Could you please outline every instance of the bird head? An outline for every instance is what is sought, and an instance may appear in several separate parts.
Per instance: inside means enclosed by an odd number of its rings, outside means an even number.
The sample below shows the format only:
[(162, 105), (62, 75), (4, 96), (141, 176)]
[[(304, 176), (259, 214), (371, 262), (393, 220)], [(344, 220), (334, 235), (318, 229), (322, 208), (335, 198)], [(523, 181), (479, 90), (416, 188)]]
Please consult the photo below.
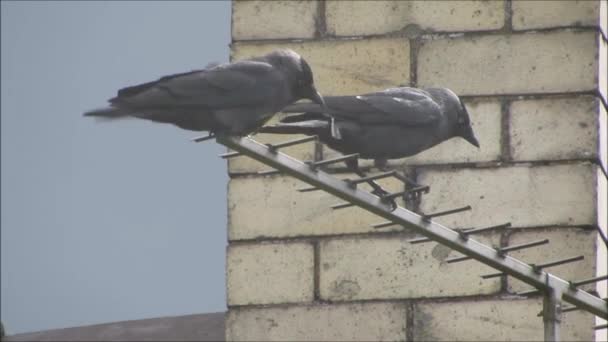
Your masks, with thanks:
[(325, 108), (325, 103), (323, 98), (320, 93), (316, 89), (314, 83), (313, 74), (311, 69), (305, 59), (300, 57), (300, 67), (296, 75), (295, 89), (292, 90), (298, 99), (302, 98), (309, 99), (314, 102)]
[(276, 67), (281, 69), (285, 74), (289, 82), (294, 102), (303, 99), (308, 99), (324, 107), (326, 106), (322, 96), (316, 89), (312, 70), (307, 62), (297, 53), (289, 49), (280, 49), (272, 52), (266, 56), (267, 60)]
[(469, 114), (464, 104), (460, 100), (460, 107), (458, 113), (456, 124), (456, 135), (461, 137), (473, 145), (479, 148), (480, 145), (473, 131), (470, 120)]

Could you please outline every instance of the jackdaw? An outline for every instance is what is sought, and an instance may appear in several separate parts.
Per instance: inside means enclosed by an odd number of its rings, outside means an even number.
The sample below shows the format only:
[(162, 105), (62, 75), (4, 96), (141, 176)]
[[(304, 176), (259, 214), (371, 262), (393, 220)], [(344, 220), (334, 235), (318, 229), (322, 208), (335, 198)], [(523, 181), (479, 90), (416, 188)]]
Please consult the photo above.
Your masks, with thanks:
[(294, 51), (287, 49), (275, 51), (263, 56), (239, 61), (211, 66), (204, 69), (166, 76), (155, 81), (120, 89), (117, 96), (109, 100), (110, 106), (87, 112), (83, 115), (112, 119), (130, 116), (158, 122), (173, 124), (183, 129), (197, 131), (208, 131), (212, 134), (245, 135), (254, 132), (285, 106), (303, 98), (309, 99), (324, 107), (323, 97), (315, 89), (312, 70), (304, 59)]
[[(287, 113), (302, 113), (288, 115), (275, 125), (263, 127), (260, 132), (269, 133), (317, 135), (322, 143), (344, 154), (358, 153), (362, 159), (374, 159), (375, 165), (382, 169), (386, 166), (387, 159), (403, 158), (417, 154), (453, 137), (461, 137), (478, 148), (479, 143), (474, 134), (466, 107), (455, 93), (446, 88), (432, 88), (422, 89), (407, 87), (387, 89), (383, 91), (354, 96), (325, 96), (326, 108), (310, 103), (297, 103), (282, 109)], [(356, 159), (347, 160), (347, 167), (360, 176), (364, 176), (359, 167)], [(379, 186), (370, 183), (374, 188), (374, 193), (381, 195), (383, 191)]]

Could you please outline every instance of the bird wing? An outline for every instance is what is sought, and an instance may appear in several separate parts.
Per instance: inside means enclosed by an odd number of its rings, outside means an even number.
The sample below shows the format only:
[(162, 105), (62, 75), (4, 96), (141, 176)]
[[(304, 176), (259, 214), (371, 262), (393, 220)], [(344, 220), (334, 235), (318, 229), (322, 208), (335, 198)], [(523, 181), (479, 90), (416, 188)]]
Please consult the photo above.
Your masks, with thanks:
[[(282, 123), (287, 123), (300, 122), (312, 120), (327, 120), (327, 117), (320, 111), (322, 110), (320, 106), (316, 104), (313, 105), (317, 107), (311, 107), (309, 111), (295, 111), (291, 112), (284, 109), (281, 111), (289, 113), (299, 113), (297, 114), (290, 114), (283, 117), (280, 121)], [(317, 113), (316, 110), (320, 110)], [(288, 106), (287, 108), (292, 107)]]
[(160, 78), (159, 80), (121, 89), (116, 97), (110, 100), (111, 103), (124, 104), (138, 108), (176, 107), (183, 106), (199, 106), (211, 108), (251, 105), (264, 101), (264, 89), (276, 83), (272, 82), (280, 77), (277, 70), (267, 63), (256, 61), (243, 61), (231, 64), (225, 64), (206, 69), (171, 75)]
[(348, 120), (358, 122), (362, 124), (393, 124), (406, 126), (427, 125), (436, 123), (441, 118), (441, 111), (439, 105), (432, 99), (428, 93), (422, 90), (413, 88), (396, 88), (378, 92), (355, 96), (328, 96), (324, 98), (327, 106), (325, 111), (320, 105), (312, 103), (298, 103), (286, 107), (282, 112), (293, 113), (306, 113), (297, 115), (288, 115), (281, 122), (296, 122), (314, 119), (322, 119), (324, 112), (339, 120)]
[(407, 88), (407, 90), (395, 91), (391, 89), (382, 92), (356, 96), (356, 99), (365, 103), (375, 109), (376, 111), (361, 114), (361, 121), (368, 123), (381, 123), (385, 122), (408, 126), (425, 125), (433, 124), (439, 120), (441, 116), (441, 110), (439, 105), (425, 92), (421, 90), (412, 88)]

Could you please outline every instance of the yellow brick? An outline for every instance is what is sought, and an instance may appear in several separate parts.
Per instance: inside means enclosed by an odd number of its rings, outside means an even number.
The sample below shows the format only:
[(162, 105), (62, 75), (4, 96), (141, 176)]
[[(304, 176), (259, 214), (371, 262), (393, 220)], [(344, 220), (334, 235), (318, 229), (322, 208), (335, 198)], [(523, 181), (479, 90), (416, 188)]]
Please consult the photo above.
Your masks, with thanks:
[(409, 25), (417, 25), (426, 30), (437, 31), (464, 31), (500, 29), (504, 23), (504, 3), (500, 1), (351, 1), (335, 0), (326, 2), (326, 16), (328, 33), (340, 36), (382, 34), (400, 30)]
[[(414, 315), (414, 341), (437, 341), (441, 340), (458, 341), (543, 341), (543, 324), (542, 317), (536, 317), (542, 306), (541, 300), (534, 299), (524, 300), (505, 299), (501, 300), (466, 301), (416, 304)], [(562, 314), (561, 338), (565, 341), (591, 341), (593, 337), (593, 315), (584, 312), (577, 311)]]
[(562, 1), (558, 0), (549, 1), (545, 0), (524, 0), (516, 0), (512, 2), (512, 18), (513, 28), (517, 30), (554, 27), (575, 26), (584, 26), (597, 25), (599, 20), (599, 1), (593, 0)]
[[(320, 294), (322, 299), (334, 301), (347, 300), (409, 298), (458, 296), (497, 293), (500, 289), (500, 279), (483, 280), (479, 275), (492, 272), (492, 268), (476, 262), (465, 262), (450, 264), (445, 263), (445, 258), (462, 255), (442, 245), (434, 243), (412, 245), (403, 237), (379, 237), (375, 238), (359, 238), (339, 239), (322, 241), (320, 245)], [(475, 239), (489, 245), (498, 245), (499, 239), (497, 235), (492, 237), (480, 236)]]
[(226, 321), (226, 341), (232, 341), (389, 341), (405, 340), (406, 322), (406, 306), (401, 303), (363, 303), (365, 304), (318, 305), (279, 307), (229, 309)]
[(421, 209), (424, 214), (471, 205), (474, 210), (437, 218), (437, 221), (449, 227), (478, 227), (511, 222), (516, 227), (559, 225), (593, 225), (596, 221), (596, 166), (586, 163), (579, 163), (570, 165), (530, 166), (525, 165), (509, 167), (481, 169), (437, 170), (420, 169), (419, 183), (431, 185), (431, 192), (422, 197)]
[[(608, 180), (601, 170), (598, 167), (597, 174), (598, 182), (597, 207), (599, 211), (598, 216), (598, 225), (603, 232), (604, 236), (608, 236)], [(602, 276), (608, 274), (608, 248), (598, 233), (596, 239), (596, 269), (595, 276)], [(600, 282), (597, 282), (595, 288), (600, 298), (604, 298), (608, 297), (608, 279)], [(596, 341), (607, 341), (608, 330), (604, 329), (596, 331)], [(596, 320), (596, 325), (606, 324), (606, 320), (602, 320), (598, 316)]]
[[(354, 233), (376, 231), (369, 224), (385, 221), (384, 220), (360, 208), (352, 207), (333, 211), (330, 206), (344, 201), (323, 191), (305, 192), (298, 192), (297, 188), (310, 187), (305, 183), (291, 177), (275, 176), (276, 177), (235, 178), (229, 181), (228, 198), (228, 230), (229, 240), (250, 239), (268, 237), (284, 237)], [(403, 184), (392, 178), (378, 181), (385, 189), (392, 192), (401, 191)], [(353, 178), (353, 175), (337, 174), (338, 179)], [(360, 189), (369, 190), (368, 184), (363, 184)]]
[(598, 85), (600, 95), (607, 104), (608, 102), (608, 43), (599, 33), (597, 36), (599, 47), (599, 65), (598, 74), (599, 78)]
[(603, 104), (599, 104), (599, 118), (598, 122), (599, 128), (599, 155), (600, 163), (604, 170), (608, 170), (608, 112)]
[(597, 88), (598, 56), (595, 32), (562, 32), (524, 34), (503, 36), (499, 35), (440, 39), (426, 41), (420, 49), (418, 59), (418, 77), (419, 85), (424, 87), (441, 86), (450, 88), (460, 95), (574, 91), (591, 90)]
[(313, 71), (317, 88), (323, 95), (334, 95), (357, 94), (365, 92), (374, 91), (409, 83), (409, 41), (399, 38), (379, 38), (377, 39), (367, 39), (340, 41), (319, 41), (315, 42), (258, 44), (244, 43), (237, 43), (233, 45), (232, 52), (234, 59), (240, 59), (263, 54), (278, 48), (290, 48), (302, 55), (309, 63)]
[[(597, 226), (601, 228), (605, 236), (608, 236), (608, 180), (606, 176), (603, 171), (598, 168), (596, 173), (597, 185), (597, 194), (596, 203), (598, 211), (597, 220)], [(607, 274), (608, 272), (604, 272), (603, 274)], [(605, 248), (603, 251), (606, 252)]]
[(228, 305), (266, 304), (279, 303), (307, 302), (312, 301), (314, 290), (313, 271), (314, 273), (313, 250), (312, 245), (305, 243), (282, 243), (280, 244), (230, 245), (227, 254), (227, 289)]
[[(528, 264), (532, 263), (536, 264), (553, 261), (573, 256), (583, 255), (585, 259), (578, 262), (556, 266), (545, 270), (565, 280), (575, 281), (590, 278), (595, 276), (596, 263), (595, 262), (596, 251), (595, 246), (595, 232), (586, 231), (579, 229), (558, 228), (549, 230), (541, 230), (518, 232), (510, 236), (509, 241), (509, 245), (515, 245), (538, 240), (549, 239), (549, 245), (535, 247), (508, 253), (512, 256)], [(508, 290), (515, 293), (533, 289), (532, 287), (512, 277), (508, 277)], [(586, 289), (594, 289), (595, 284), (583, 288)]]
[(514, 160), (541, 160), (564, 159), (597, 158), (598, 152), (598, 102), (593, 96), (583, 96), (574, 98), (552, 98), (537, 100), (528, 100), (514, 101), (511, 105), (510, 141), (511, 145), (511, 155)]
[(315, 33), (315, 21), (317, 10), (317, 1), (233, 1), (232, 18), (232, 40), (265, 39), (290, 38), (312, 38)]
[(600, 21), (599, 19), (600, 25), (600, 29), (603, 33), (604, 36), (608, 38), (608, 1), (604, 0), (600, 1), (600, 7), (599, 11), (600, 15)]

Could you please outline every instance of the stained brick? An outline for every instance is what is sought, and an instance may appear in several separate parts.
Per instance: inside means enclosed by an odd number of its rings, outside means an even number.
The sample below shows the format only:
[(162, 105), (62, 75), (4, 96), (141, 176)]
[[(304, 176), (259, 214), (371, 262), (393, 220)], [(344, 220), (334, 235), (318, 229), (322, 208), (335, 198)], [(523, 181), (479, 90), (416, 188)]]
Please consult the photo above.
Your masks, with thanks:
[(597, 87), (598, 52), (596, 34), (592, 32), (561, 32), (508, 35), (498, 35), (471, 37), (458, 37), (425, 41), (419, 52), (418, 61), (418, 83), (422, 86), (442, 86), (450, 88), (460, 95), (519, 93), (561, 92), (591, 90)]
[(230, 309), (227, 316), (226, 325), (226, 341), (285, 341), (289, 340), (308, 341), (405, 341), (406, 321), (406, 306), (401, 303), (367, 303), (363, 304), (340, 304), (279, 307)]
[(598, 60), (599, 64), (597, 73), (599, 78), (598, 85), (599, 92), (605, 103), (608, 103), (608, 41), (598, 34), (599, 56)]
[(307, 243), (277, 243), (275, 244), (241, 245), (231, 245), (228, 250), (227, 257), (227, 289), (228, 305), (264, 304), (306, 302), (312, 300), (314, 291), (313, 271), (314, 267), (313, 256), (313, 246)]
[(317, 1), (233, 1), (232, 16), (232, 40), (265, 39), (290, 38), (312, 38), (315, 33), (315, 26), (317, 10)]
[(600, 29), (603, 33), (604, 37), (608, 38), (608, 2), (606, 1), (600, 1), (599, 10), (600, 19), (599, 21), (600, 25)]
[(608, 171), (608, 112), (603, 104), (599, 104), (599, 120), (598, 126), (599, 134), (599, 145), (598, 150), (600, 162), (604, 170)]
[(319, 91), (324, 95), (334, 95), (357, 94), (370, 91), (374, 91), (409, 83), (409, 41), (401, 38), (376, 38), (374, 39), (362, 39), (339, 41), (323, 41), (292, 43), (247, 44), (243, 43), (233, 44), (232, 54), (235, 59), (245, 58), (266, 53), (278, 48), (290, 48), (302, 55), (308, 62), (315, 75), (315, 82)]
[(598, 154), (599, 129), (598, 124), (598, 101), (593, 97), (587, 96), (572, 98), (553, 98), (538, 100), (524, 100), (512, 102), (510, 110), (511, 114), (510, 131), (511, 155), (514, 160), (544, 160), (567, 159), (587, 159), (596, 158)]
[(595, 207), (596, 193), (596, 167), (589, 163), (574, 164), (543, 166), (529, 166), (525, 165), (499, 168), (444, 170), (436, 170), (420, 169), (419, 183), (431, 185), (431, 192), (422, 197), (421, 210), (425, 213), (440, 211), (468, 205), (474, 210), (438, 218), (437, 221), (450, 227), (476, 227), (510, 222), (516, 227), (560, 225), (595, 225), (597, 212)]
[(434, 31), (463, 31), (500, 29), (504, 23), (504, 3), (500, 1), (361, 1), (337, 1), (326, 1), (326, 13), (328, 33), (339, 36), (347, 36), (381, 34), (400, 30), (409, 25), (416, 25), (425, 30)]
[(513, 28), (517, 30), (542, 28), (572, 26), (585, 26), (598, 25), (599, 19), (599, 6), (600, 1), (576, 0), (578, 1), (566, 1), (554, 0), (550, 1), (544, 0), (540, 1), (536, 0), (531, 1), (527, 0), (523, 1), (517, 0), (512, 2), (512, 18)]
[[(553, 261), (574, 256), (582, 255), (586, 258), (581, 261), (548, 268), (547, 271), (563, 279), (572, 281), (590, 278), (595, 276), (596, 263), (595, 262), (595, 232), (573, 228), (554, 228), (547, 230), (546, 229), (540, 230), (517, 232), (510, 236), (509, 241), (509, 245), (514, 245), (538, 240), (547, 239), (551, 240), (549, 244), (532, 248), (511, 252), (510, 255), (520, 260), (529, 264), (536, 264)], [(508, 286), (508, 290), (515, 293), (533, 289), (530, 286), (512, 277), (507, 277)], [(591, 285), (584, 289), (592, 289), (596, 285)]]
[[(441, 340), (462, 341), (543, 341), (543, 324), (542, 317), (536, 317), (542, 306), (542, 301), (537, 299), (519, 300), (510, 298), (502, 300), (483, 300), (417, 304), (414, 313), (414, 341), (437, 341)], [(561, 338), (565, 341), (593, 341), (593, 314), (577, 311), (564, 314), (562, 319)]]
[[(228, 195), (229, 239), (234, 240), (272, 237), (285, 237), (355, 233), (375, 231), (370, 225), (384, 220), (362, 209), (355, 207), (346, 208), (338, 210), (332, 210), (330, 206), (344, 201), (323, 191), (305, 192), (298, 192), (297, 188), (310, 187), (306, 184), (291, 177), (278, 177), (235, 178), (230, 181)], [(402, 190), (403, 186), (401, 182), (391, 178), (378, 181), (387, 191), (394, 192)], [(353, 178), (353, 175), (341, 174), (337, 178)], [(368, 184), (362, 184), (361, 189), (369, 190)]]
[[(435, 297), (457, 296), (496, 293), (500, 288), (500, 279), (484, 280), (480, 278), (480, 274), (491, 273), (493, 269), (480, 263), (468, 262), (452, 264), (445, 263), (445, 258), (461, 255), (442, 245), (434, 243), (412, 245), (404, 237), (380, 237), (374, 238), (337, 239), (320, 242), (320, 290), (321, 298), (333, 301), (348, 300)], [(492, 245), (498, 245), (498, 236), (486, 237), (479, 237), (480, 242)]]

